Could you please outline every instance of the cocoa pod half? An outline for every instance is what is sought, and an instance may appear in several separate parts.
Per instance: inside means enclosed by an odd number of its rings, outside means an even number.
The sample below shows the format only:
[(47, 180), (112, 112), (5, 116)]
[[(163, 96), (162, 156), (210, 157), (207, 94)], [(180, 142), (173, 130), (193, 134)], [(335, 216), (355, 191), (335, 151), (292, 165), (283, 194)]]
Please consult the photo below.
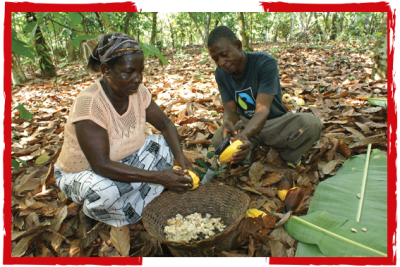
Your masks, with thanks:
[(292, 211), (296, 209), (302, 199), (303, 195), (303, 193), (301, 189), (299, 188), (292, 188), (287, 192), (285, 200), (285, 203), (287, 211)]

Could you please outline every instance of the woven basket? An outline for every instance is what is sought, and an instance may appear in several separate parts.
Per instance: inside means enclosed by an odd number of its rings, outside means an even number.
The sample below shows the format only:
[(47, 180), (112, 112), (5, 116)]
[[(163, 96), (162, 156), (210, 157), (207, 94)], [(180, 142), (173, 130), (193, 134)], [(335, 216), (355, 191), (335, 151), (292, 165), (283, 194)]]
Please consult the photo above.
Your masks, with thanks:
[[(245, 215), (249, 202), (249, 197), (243, 192), (230, 186), (209, 184), (201, 186), (195, 190), (183, 193), (177, 193), (170, 191), (164, 193), (157, 197), (146, 206), (142, 215), (143, 224), (149, 234), (168, 247), (174, 256), (179, 257), (190, 257), (212, 256), (223, 251), (229, 251), (237, 237), (236, 229), (240, 221)], [(221, 217), (223, 222), (227, 227), (220, 233), (207, 239), (190, 243), (167, 241), (164, 232), (164, 228), (168, 219), (175, 217), (178, 213), (185, 217), (196, 212), (201, 213), (203, 217), (208, 213), (214, 218)]]

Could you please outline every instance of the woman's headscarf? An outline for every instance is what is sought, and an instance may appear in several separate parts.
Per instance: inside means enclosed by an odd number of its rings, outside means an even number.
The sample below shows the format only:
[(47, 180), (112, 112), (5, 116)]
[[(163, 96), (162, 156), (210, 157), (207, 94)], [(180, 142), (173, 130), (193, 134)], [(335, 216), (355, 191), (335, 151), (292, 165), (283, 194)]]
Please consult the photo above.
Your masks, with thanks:
[[(142, 50), (138, 42), (130, 36), (123, 33), (114, 33), (109, 39), (108, 37), (108, 42), (105, 41), (106, 35), (102, 35), (97, 37), (96, 39), (100, 39), (98, 43), (97, 50), (98, 58), (93, 55), (92, 51), (87, 41), (84, 45), (88, 46), (90, 51), (93, 58), (99, 60), (102, 64), (116, 57), (133, 53), (142, 52)], [(85, 54), (86, 58), (86, 50), (84, 48)], [(92, 40), (88, 41), (92, 43)]]

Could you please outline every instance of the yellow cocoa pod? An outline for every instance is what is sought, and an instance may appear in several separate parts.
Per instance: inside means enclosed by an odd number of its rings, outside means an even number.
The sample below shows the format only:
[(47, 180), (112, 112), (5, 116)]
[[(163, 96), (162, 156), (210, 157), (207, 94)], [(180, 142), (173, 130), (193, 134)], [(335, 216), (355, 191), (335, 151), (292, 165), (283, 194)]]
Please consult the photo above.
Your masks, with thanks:
[(291, 96), (289, 95), (291, 94), (286, 94), (288, 93), (284, 94), (282, 97), (282, 100), (287, 103), (290, 103), (292, 100)]
[(188, 169), (189, 174), (191, 177), (193, 181), (193, 187), (189, 190), (193, 190), (197, 188), (198, 186), (199, 188), (199, 184), (200, 180), (198, 176), (193, 172), (189, 170)]
[(278, 190), (278, 191), (277, 193), (279, 198), (283, 201), (285, 200), (287, 193), (289, 190)]
[(263, 218), (267, 214), (257, 209), (248, 209), (246, 212), (246, 217), (250, 217), (255, 218), (259, 217), (261, 214)]
[(298, 106), (302, 106), (306, 104), (305, 103), (304, 99), (300, 98), (299, 97), (296, 101), (296, 103)]
[[(198, 176), (193, 172), (189, 170), (188, 171), (188, 172), (190, 176), (193, 181), (193, 187), (189, 190), (193, 190), (196, 189), (199, 185), (200, 180)], [(182, 168), (179, 166), (173, 166), (173, 169), (177, 170), (181, 170)]]
[(231, 158), (233, 154), (239, 151), (241, 151), (242, 150), (237, 148), (237, 147), (243, 144), (240, 140), (237, 140), (234, 142), (223, 151), (219, 157), (219, 161), (222, 162), (230, 162)]
[(279, 198), (283, 201), (285, 201), (288, 191), (298, 188), (299, 187), (293, 187), (288, 190), (278, 190), (278, 192), (277, 193)]

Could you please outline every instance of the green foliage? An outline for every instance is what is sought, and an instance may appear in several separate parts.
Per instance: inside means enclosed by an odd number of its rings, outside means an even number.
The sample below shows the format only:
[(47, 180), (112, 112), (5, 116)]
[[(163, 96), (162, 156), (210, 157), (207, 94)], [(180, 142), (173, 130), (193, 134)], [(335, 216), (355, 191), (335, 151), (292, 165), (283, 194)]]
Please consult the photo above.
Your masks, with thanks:
[(165, 58), (161, 53), (157, 47), (147, 44), (140, 42), (140, 45), (143, 51), (145, 57), (148, 58), (154, 56), (161, 60), (164, 65), (168, 65), (168, 61)]
[(18, 110), (20, 115), (22, 119), (30, 121), (28, 120), (31, 120), (33, 118), (32, 114), (25, 108), (23, 103), (20, 103), (19, 105), (14, 108), (14, 109)]
[(203, 167), (203, 168), (207, 170), (209, 167), (203, 160), (199, 159), (198, 160), (199, 165)]
[[(379, 150), (375, 149), (371, 152), (365, 190), (364, 199), (360, 207), (360, 199), (356, 196), (361, 193), (361, 187), (363, 183), (363, 177), (366, 158), (366, 154), (354, 156), (346, 161), (333, 177), (324, 181), (319, 184), (310, 204), (307, 216), (314, 217), (317, 212), (326, 211), (331, 215), (320, 215), (329, 218), (333, 216), (344, 222), (348, 223), (351, 228), (357, 229), (357, 233), (348, 230), (346, 234), (366, 234), (360, 228), (366, 228), (368, 232), (375, 232), (381, 235), (377, 240), (377, 244), (368, 244), (368, 246), (372, 246), (383, 243), (388, 244), (381, 239), (386, 236), (386, 230), (381, 230), (387, 226), (387, 156)], [(316, 228), (310, 230), (308, 225), (304, 227), (297, 223), (295, 227), (287, 231), (296, 238), (294, 232), (307, 232), (309, 237), (299, 236), (299, 245), (295, 256), (314, 256), (318, 254), (318, 249), (309, 246), (311, 245), (303, 246), (303, 242), (317, 244), (326, 256), (326, 244), (321, 243), (310, 236), (318, 237), (320, 234), (314, 232)], [(326, 229), (333, 227), (341, 227), (333, 223), (338, 220), (333, 218), (332, 225), (323, 222), (315, 224)], [(355, 224), (357, 217), (358, 211), (361, 211), (360, 222)], [(335, 241), (331, 241), (337, 246), (343, 246)], [(374, 248), (384, 253), (386, 252), (378, 248)], [(345, 256), (340, 253), (335, 256)], [(323, 256), (320, 251), (319, 256)]]
[(75, 12), (68, 12), (68, 15), (71, 21), (71, 26), (75, 26), (82, 23), (82, 19), (83, 19), (81, 15), (79, 13)]
[(81, 35), (77, 36), (73, 41), (72, 39), (71, 46), (77, 46), (81, 43), (79, 42), (82, 41), (94, 38), (96, 36), (86, 35)]
[(11, 47), (13, 52), (17, 54), (22, 56), (27, 57), (33, 60), (35, 59), (34, 56), (28, 47), (26, 43), (17, 39), (16, 40), (16, 35), (15, 30), (12, 30)]
[(198, 174), (200, 180), (202, 180), (205, 174), (204, 172), (197, 168), (194, 168), (194, 169)]

